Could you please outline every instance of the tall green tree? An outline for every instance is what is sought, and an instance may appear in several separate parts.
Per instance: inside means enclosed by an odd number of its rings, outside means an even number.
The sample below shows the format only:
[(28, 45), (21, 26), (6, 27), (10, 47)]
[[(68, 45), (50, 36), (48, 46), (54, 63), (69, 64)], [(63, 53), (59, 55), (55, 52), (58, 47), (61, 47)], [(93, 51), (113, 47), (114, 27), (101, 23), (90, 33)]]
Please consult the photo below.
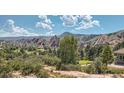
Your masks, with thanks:
[(91, 47), (90, 45), (87, 45), (85, 49), (85, 55), (86, 59), (89, 59), (89, 51)]
[(61, 59), (61, 64), (76, 64), (77, 54), (77, 40), (74, 36), (68, 35), (69, 36), (65, 36), (60, 42), (59, 55), (59, 56)]
[(102, 52), (102, 56), (101, 54), (103, 65), (104, 63), (107, 68), (107, 65), (112, 63), (114, 61), (114, 57), (113, 52), (110, 46), (108, 45), (106, 45), (103, 50)]
[(83, 49), (79, 51), (80, 53), (80, 59), (83, 59), (84, 57), (84, 50)]

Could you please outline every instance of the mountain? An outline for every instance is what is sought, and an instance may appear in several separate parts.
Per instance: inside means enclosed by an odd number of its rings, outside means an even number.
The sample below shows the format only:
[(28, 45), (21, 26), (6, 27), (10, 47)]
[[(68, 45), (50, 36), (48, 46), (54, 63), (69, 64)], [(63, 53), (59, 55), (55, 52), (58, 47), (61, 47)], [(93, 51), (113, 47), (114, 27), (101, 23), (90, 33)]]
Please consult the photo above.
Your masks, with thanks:
[(101, 34), (97, 35), (91, 34), (92, 35), (80, 34), (75, 34), (67, 32), (64, 33), (60, 36), (63, 37), (66, 35), (74, 35), (78, 40), (78, 44), (82, 46), (84, 46), (88, 44), (90, 44), (92, 46), (101, 45), (108, 44), (112, 46), (113, 47), (117, 45), (119, 43), (123, 42), (124, 40), (124, 30), (121, 30), (119, 31), (107, 34)]
[(94, 41), (91, 42), (94, 42), (94, 45), (107, 44), (111, 45), (113, 47), (119, 43), (123, 42), (124, 40), (124, 30), (120, 30), (122, 31), (119, 31), (112, 33), (100, 35), (96, 37), (95, 37)]
[(120, 30), (122, 31), (113, 32), (115, 33), (103, 34), (97, 35), (89, 34), (91, 35), (81, 34), (74, 34), (69, 32), (65, 32), (62, 34), (58, 36), (54, 35), (56, 36), (39, 36), (23, 37), (0, 37), (0, 43), (2, 42), (9, 44), (7, 43), (13, 44), (17, 46), (35, 46), (43, 48), (44, 47), (50, 47), (55, 48), (59, 46), (60, 39), (67, 35), (72, 35), (76, 37), (78, 41), (78, 46), (83, 47), (84, 47), (89, 44), (92, 46), (101, 45), (108, 44), (112, 46), (113, 47), (120, 43), (124, 41), (124, 30)]
[(95, 36), (99, 36), (95, 34), (76, 34), (68, 32), (66, 32), (62, 33), (59, 37), (63, 37), (67, 35), (73, 35), (77, 37), (84, 36), (91, 36), (89, 37)]
[(58, 36), (61, 38), (67, 35), (75, 35), (69, 32), (65, 32), (60, 35)]

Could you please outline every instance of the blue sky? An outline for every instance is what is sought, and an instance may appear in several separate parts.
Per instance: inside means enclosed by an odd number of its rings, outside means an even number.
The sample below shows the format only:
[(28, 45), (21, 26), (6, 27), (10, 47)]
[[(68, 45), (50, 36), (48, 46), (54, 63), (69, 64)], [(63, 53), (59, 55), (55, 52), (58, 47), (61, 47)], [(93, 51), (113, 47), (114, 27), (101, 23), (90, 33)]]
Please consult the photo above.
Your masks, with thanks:
[(0, 37), (15, 36), (39, 36), (46, 35), (44, 36), (55, 35), (55, 34), (57, 35), (61, 34), (65, 32), (69, 32), (79, 34), (102, 34), (114, 32), (124, 29), (124, 16), (122, 15), (57, 15), (59, 16), (55, 15), (34, 15), (0, 15)]

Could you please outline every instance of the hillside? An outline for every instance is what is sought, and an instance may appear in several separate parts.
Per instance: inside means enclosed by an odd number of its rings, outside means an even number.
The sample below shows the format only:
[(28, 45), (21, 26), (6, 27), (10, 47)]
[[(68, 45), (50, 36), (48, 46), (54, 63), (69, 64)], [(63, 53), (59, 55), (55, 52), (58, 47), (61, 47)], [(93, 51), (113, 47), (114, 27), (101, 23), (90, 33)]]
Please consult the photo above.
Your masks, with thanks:
[(112, 46), (113, 47), (119, 43), (123, 42), (124, 41), (123, 37), (124, 39), (124, 30), (122, 30), (120, 31), (114, 32), (114, 33), (99, 35), (94, 35), (90, 34), (92, 35), (80, 34), (74, 34), (69, 32), (65, 32), (62, 34), (58, 36), (54, 35), (56, 36), (42, 36), (36, 37), (38, 36), (30, 37), (0, 37), (1, 43), (2, 44), (6, 43), (5, 42), (13, 44), (17, 46), (33, 46), (31, 45), (36, 46), (41, 48), (46, 47), (51, 47), (55, 48), (59, 46), (59, 40), (65, 36), (68, 35), (73, 35), (77, 38), (78, 42), (78, 45), (82, 47), (86, 46), (87, 44), (91, 44), (89, 45), (94, 46), (104, 44), (108, 44)]

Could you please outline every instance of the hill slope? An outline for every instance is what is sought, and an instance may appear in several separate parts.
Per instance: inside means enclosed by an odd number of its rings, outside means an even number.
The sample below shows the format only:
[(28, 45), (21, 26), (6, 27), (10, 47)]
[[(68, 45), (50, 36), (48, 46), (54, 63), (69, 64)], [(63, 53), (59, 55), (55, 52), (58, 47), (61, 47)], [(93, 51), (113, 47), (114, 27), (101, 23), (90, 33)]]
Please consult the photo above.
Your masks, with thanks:
[(119, 31), (113, 33), (100, 35), (94, 35), (78, 34), (74, 34), (69, 32), (65, 32), (59, 36), (55, 36), (49, 37), (51, 36), (45, 37), (47, 36), (33, 37), (2, 37), (0, 38), (0, 42), (2, 42), (13, 43), (14, 45), (21, 46), (30, 46), (34, 45), (40, 47), (48, 46), (53, 47), (58, 47), (59, 45), (59, 43), (60, 39), (67, 35), (73, 35), (77, 38), (78, 42), (78, 45), (83, 47), (84, 46), (88, 44), (91, 44), (89, 45), (94, 46), (104, 44), (108, 44), (112, 46), (113, 47), (117, 45), (119, 43), (123, 42), (124, 40), (124, 30)]

